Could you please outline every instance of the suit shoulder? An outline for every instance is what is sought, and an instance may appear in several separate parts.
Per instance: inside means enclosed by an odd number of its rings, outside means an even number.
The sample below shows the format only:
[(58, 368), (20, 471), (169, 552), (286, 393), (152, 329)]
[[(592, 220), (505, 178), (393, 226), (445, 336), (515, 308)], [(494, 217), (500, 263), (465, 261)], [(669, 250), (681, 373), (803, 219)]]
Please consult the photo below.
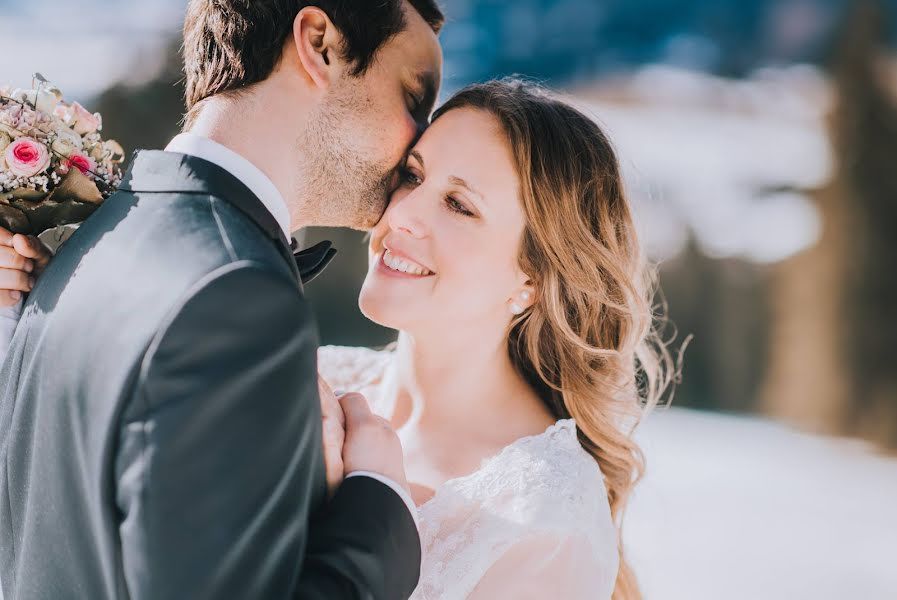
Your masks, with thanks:
[[(236, 325), (240, 320), (262, 322), (286, 315), (306, 315), (309, 309), (294, 280), (284, 277), (280, 270), (267, 263), (254, 260), (238, 260), (223, 265), (205, 274), (189, 287), (174, 305), (160, 329), (164, 332), (168, 324), (176, 322), (186, 310), (197, 313), (195, 317), (218, 320)], [(289, 323), (282, 323), (282, 327), (289, 327)]]
[(245, 214), (225, 200), (209, 194), (168, 192), (125, 192), (112, 196), (100, 208), (62, 248), (76, 255), (102, 256), (103, 278), (110, 270), (125, 273), (139, 271), (143, 280), (166, 282), (167, 290), (179, 290), (182, 285), (191, 285), (205, 275), (226, 264), (246, 260), (268, 264), (286, 278), (295, 278), (278, 246), (279, 242), (271, 238)]
[(227, 201), (214, 195), (194, 194), (175, 194), (166, 207), (166, 214), (163, 221), (173, 223), (179, 235), (186, 236), (188, 242), (216, 248), (232, 260), (269, 260), (282, 261), (274, 241), (244, 213)]
[(297, 286), (266, 264), (253, 261), (237, 261), (223, 266), (207, 274), (186, 290), (161, 321), (150, 342), (139, 369), (138, 388), (174, 369), (178, 378), (187, 373), (198, 373), (210, 363), (246, 366), (257, 358), (285, 351), (297, 360), (291, 368), (303, 373), (315, 373), (314, 349), (317, 345), (317, 331), (310, 307), (299, 292)]

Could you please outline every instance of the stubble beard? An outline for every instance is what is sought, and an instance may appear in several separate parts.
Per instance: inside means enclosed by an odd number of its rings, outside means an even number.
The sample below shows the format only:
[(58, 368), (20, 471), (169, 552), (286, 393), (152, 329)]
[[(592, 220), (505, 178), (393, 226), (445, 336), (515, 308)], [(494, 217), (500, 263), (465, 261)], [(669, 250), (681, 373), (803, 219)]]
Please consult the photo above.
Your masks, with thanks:
[(335, 91), (332, 100), (324, 104), (307, 129), (304, 137), (298, 141), (299, 151), (307, 157), (307, 170), (300, 179), (299, 196), (304, 202), (307, 224), (317, 226), (347, 227), (362, 230), (372, 229), (385, 211), (394, 171), (393, 166), (382, 165), (367, 157), (368, 153), (353, 142), (354, 133), (361, 128), (366, 102), (352, 98), (351, 90)]

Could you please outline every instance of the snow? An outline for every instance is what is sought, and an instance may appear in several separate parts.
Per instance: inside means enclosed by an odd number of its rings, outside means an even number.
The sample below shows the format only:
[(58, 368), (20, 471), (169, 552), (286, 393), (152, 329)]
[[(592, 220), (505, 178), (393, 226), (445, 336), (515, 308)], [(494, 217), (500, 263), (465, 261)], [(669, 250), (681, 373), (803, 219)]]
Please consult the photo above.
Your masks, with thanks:
[(880, 456), (862, 442), (805, 434), (770, 421), (672, 408), (650, 416), (637, 435), (648, 459), (648, 473), (634, 493), (623, 529), (628, 555), (638, 575), (648, 600), (745, 600), (844, 599), (883, 600), (897, 597), (897, 459)]

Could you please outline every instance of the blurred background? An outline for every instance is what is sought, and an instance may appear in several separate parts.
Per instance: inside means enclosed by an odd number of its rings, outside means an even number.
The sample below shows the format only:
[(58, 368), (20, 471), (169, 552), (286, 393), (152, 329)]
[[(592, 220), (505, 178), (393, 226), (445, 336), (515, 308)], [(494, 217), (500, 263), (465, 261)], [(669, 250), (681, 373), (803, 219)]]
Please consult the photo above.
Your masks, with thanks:
[[(442, 0), (449, 20), (441, 37), (446, 57), (443, 99), (466, 83), (514, 73), (545, 81), (603, 123), (618, 149), (645, 244), (660, 265), (663, 293), (679, 337), (695, 336), (684, 357), (683, 378), (670, 409), (655, 413), (637, 433), (647, 452), (649, 472), (634, 498), (626, 523), (626, 543), (649, 599), (897, 598), (897, 243), (897, 0)], [(177, 131), (183, 109), (178, 50), (185, 0), (122, 1), (0, 0), (0, 81), (25, 88), (37, 70), (87, 107), (103, 112), (106, 134), (130, 149), (163, 147)], [(331, 268), (307, 289), (317, 307), (323, 343), (379, 346), (395, 335), (368, 322), (356, 310), (357, 291), (367, 266), (362, 234), (338, 230), (305, 231), (305, 240), (333, 239), (341, 251)]]

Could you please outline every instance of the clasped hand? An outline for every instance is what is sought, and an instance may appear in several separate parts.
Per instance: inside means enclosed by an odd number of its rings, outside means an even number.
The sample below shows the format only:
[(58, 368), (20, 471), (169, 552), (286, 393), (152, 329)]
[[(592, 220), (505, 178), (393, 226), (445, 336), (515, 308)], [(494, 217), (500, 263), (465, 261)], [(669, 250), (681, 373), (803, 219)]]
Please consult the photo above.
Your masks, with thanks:
[(401, 444), (395, 432), (387, 420), (372, 413), (364, 396), (354, 393), (337, 396), (323, 379), (319, 377), (319, 385), (323, 422), (323, 438), (328, 491), (329, 495), (333, 495), (346, 475), (360, 471), (372, 472), (388, 478), (408, 490)]

